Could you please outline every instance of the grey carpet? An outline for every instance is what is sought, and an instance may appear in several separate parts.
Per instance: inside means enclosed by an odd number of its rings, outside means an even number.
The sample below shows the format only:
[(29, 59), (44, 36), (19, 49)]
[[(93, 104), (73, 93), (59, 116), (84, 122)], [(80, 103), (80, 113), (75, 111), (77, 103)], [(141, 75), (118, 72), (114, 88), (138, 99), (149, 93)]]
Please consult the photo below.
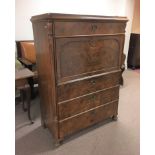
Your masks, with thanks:
[(29, 122), (27, 118), (27, 113), (24, 113), (22, 110), (21, 104), (16, 105), (15, 118), (16, 122), (15, 125), (16, 127), (15, 132), (16, 155), (140, 155), (139, 137), (140, 123), (139, 110), (140, 98), (139, 100), (140, 92), (140, 74), (137, 72), (128, 70), (123, 73), (125, 85), (120, 89), (120, 96), (118, 121), (114, 122), (106, 123), (101, 123), (98, 125), (85, 130), (69, 138), (67, 138), (61, 146), (57, 148), (53, 148), (53, 142), (52, 137), (48, 130), (41, 127), (40, 118), (39, 97), (32, 101), (32, 116), (35, 120), (35, 123), (33, 125), (29, 125)]

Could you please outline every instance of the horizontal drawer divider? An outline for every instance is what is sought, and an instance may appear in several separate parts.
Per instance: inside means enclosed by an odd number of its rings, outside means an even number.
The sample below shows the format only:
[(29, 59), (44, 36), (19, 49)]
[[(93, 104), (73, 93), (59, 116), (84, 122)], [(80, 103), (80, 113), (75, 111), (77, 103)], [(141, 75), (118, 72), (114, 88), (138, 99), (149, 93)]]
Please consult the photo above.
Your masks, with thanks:
[(84, 80), (93, 78), (105, 75), (112, 73), (115, 73), (121, 71), (120, 69), (118, 70), (116, 70), (103, 73), (94, 75), (88, 76), (78, 79), (70, 80), (71, 81), (62, 82), (58, 83), (57, 86), (61, 86), (62, 85), (71, 83)]
[(56, 36), (55, 36), (51, 34), (48, 34), (50, 35), (54, 36), (52, 37), (56, 39), (59, 38), (68, 38), (81, 37), (90, 37), (88, 36), (93, 37), (98, 37), (102, 36), (100, 37), (105, 36), (112, 36), (125, 35), (125, 31), (124, 33), (120, 33), (110, 34), (97, 34), (83, 35), (66, 35), (66, 36), (64, 35), (60, 36), (62, 35), (58, 36), (60, 35)]
[(94, 108), (92, 108), (88, 110), (77, 114), (66, 118), (62, 120), (59, 120), (59, 124), (60, 123), (67, 120), (75, 117), (83, 114), (88, 112), (99, 108), (102, 107), (106, 106), (114, 102), (118, 102), (118, 98), (117, 100), (114, 100), (105, 104), (98, 106), (97, 106)]
[(96, 94), (100, 92), (105, 91), (109, 89), (115, 88), (120, 86), (121, 85), (118, 85), (104, 89), (93, 92), (80, 96), (67, 100), (60, 102), (58, 102), (58, 104), (62, 104), (67, 102), (75, 100), (86, 96)]
[(118, 66), (114, 66), (116, 67), (112, 67), (108, 68), (108, 71), (105, 67), (105, 69), (101, 69), (89, 72), (87, 72), (83, 73), (70, 76), (64, 77), (64, 79), (69, 78), (71, 78), (71, 80), (66, 80), (68, 81), (62, 80), (63, 81), (59, 80), (61, 81), (58, 80), (58, 85), (61, 85), (73, 82), (76, 81), (74, 82), (81, 80), (82, 80), (88, 77), (88, 78), (91, 77), (95, 76), (96, 75), (104, 75), (104, 73), (107, 74), (105, 73), (110, 73), (114, 71), (118, 70), (121, 68)]

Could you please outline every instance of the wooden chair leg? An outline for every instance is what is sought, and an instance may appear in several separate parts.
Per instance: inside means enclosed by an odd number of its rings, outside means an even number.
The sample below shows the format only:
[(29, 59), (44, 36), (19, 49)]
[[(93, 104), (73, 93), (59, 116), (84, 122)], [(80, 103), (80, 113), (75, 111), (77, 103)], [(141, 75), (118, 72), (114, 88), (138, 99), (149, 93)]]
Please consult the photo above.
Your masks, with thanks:
[(30, 86), (31, 92), (31, 99), (34, 99), (35, 97), (34, 86), (34, 82), (33, 77), (29, 77), (31, 78), (28, 78), (28, 82)]
[(29, 119), (31, 124), (35, 123), (32, 121), (31, 114), (31, 88), (27, 88), (27, 94), (26, 92), (27, 96), (27, 100), (28, 114), (28, 119)]
[(20, 92), (20, 94), (22, 102), (22, 108), (24, 112), (27, 111), (27, 108), (25, 108), (24, 95), (25, 94), (23, 89), (21, 89)]

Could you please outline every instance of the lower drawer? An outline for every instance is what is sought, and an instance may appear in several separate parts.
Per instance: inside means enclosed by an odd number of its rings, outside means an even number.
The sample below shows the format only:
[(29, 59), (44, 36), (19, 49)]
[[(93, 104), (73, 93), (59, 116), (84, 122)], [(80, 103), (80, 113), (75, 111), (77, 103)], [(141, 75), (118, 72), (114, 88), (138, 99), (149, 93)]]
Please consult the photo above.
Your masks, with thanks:
[(105, 90), (103, 90), (83, 96), (76, 99), (65, 102), (58, 104), (58, 108), (59, 118), (61, 120), (66, 118), (77, 114), (93, 108), (94, 108), (103, 104), (105, 104), (114, 100), (117, 100), (119, 97), (119, 86), (114, 86), (116, 87), (109, 88)]
[(120, 70), (115, 70), (117, 71), (108, 72), (110, 73), (105, 73), (101, 75), (88, 78), (84, 79), (61, 85), (58, 85), (57, 92), (58, 102), (62, 102), (66, 100), (72, 99), (80, 96), (94, 92), (100, 90), (104, 89), (118, 85), (119, 85), (120, 82), (121, 72)]
[(59, 121), (59, 137), (62, 138), (66, 136), (76, 132), (80, 130), (90, 126), (110, 117), (117, 114), (118, 105), (118, 101), (115, 101), (108, 103), (104, 105), (97, 107), (96, 109), (90, 110), (84, 113), (82, 113), (73, 117), (68, 118), (61, 121)]

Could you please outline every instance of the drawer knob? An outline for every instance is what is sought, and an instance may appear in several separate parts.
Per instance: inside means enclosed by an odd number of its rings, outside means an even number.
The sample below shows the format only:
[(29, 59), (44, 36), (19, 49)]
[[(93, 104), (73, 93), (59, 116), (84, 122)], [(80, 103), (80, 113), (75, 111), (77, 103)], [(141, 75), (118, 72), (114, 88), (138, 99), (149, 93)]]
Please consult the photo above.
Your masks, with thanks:
[(95, 80), (91, 80), (91, 82), (93, 85), (97, 83), (96, 82)]
[(95, 100), (95, 96), (92, 96), (92, 99)]
[(92, 97), (91, 95), (89, 99), (94, 101), (96, 98), (94, 94)]
[(92, 99), (93, 100), (95, 100), (95, 96), (93, 94)]
[(97, 26), (98, 25), (95, 24), (91, 25), (91, 28), (92, 32), (95, 32), (97, 28)]
[(92, 110), (91, 113), (93, 115), (95, 115), (95, 110)]

